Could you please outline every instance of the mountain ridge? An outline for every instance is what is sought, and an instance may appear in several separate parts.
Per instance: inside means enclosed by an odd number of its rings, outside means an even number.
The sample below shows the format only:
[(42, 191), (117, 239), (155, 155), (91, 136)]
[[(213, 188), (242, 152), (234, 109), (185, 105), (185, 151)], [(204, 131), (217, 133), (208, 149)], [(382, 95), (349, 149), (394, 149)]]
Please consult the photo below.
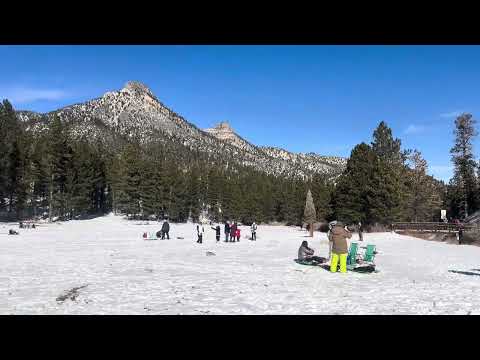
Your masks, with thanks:
[(35, 131), (45, 130), (52, 119), (56, 116), (69, 125), (73, 136), (92, 140), (107, 141), (118, 134), (127, 138), (136, 137), (142, 144), (154, 140), (173, 141), (192, 150), (204, 152), (216, 156), (227, 156), (243, 165), (250, 166), (267, 173), (282, 176), (308, 177), (317, 174), (324, 174), (328, 176), (338, 176), (346, 166), (346, 158), (323, 156), (316, 154), (293, 153), (281, 148), (259, 146), (251, 143), (235, 133), (228, 123), (222, 122), (213, 128), (203, 130), (163, 104), (147, 86), (137, 81), (129, 81), (119, 91), (108, 91), (101, 96), (84, 102), (70, 105), (45, 113), (39, 113), (31, 111), (17, 111), (19, 118)]

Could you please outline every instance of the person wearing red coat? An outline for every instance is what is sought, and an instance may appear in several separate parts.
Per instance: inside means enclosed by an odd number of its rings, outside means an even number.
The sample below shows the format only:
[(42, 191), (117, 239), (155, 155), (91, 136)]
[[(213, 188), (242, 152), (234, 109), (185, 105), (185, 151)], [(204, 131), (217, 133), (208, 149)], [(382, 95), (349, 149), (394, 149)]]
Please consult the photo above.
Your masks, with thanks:
[(237, 241), (238, 243), (240, 240), (240, 229), (237, 227), (235, 235), (236, 235)]

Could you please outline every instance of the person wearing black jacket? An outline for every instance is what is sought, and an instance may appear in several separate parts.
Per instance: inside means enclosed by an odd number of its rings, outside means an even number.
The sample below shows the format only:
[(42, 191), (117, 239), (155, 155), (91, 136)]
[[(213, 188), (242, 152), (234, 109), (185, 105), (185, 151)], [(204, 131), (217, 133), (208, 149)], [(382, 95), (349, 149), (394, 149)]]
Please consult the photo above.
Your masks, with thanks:
[(228, 242), (230, 233), (230, 225), (228, 221), (226, 221), (225, 224), (224, 228), (225, 236), (225, 242)]
[(363, 226), (361, 222), (359, 222), (358, 225), (359, 241), (363, 241)]
[(220, 240), (220, 236), (221, 230), (220, 225), (218, 225), (215, 227), (212, 226), (211, 228), (216, 231), (216, 241), (219, 242)]
[(161, 231), (162, 231), (162, 241), (165, 237), (166, 234), (167, 238), (168, 240), (169, 238), (169, 230), (170, 226), (169, 225), (168, 220), (164, 220), (166, 221), (163, 223)]

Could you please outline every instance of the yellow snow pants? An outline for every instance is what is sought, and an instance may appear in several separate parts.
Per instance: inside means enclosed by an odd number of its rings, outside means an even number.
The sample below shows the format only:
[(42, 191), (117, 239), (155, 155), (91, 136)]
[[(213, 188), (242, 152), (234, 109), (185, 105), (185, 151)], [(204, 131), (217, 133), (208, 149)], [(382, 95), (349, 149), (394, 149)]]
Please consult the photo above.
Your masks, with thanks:
[(333, 253), (332, 256), (330, 270), (332, 272), (336, 272), (339, 260), (340, 260), (340, 272), (342, 273), (346, 273), (347, 271), (346, 267), (347, 257), (348, 254), (339, 254)]

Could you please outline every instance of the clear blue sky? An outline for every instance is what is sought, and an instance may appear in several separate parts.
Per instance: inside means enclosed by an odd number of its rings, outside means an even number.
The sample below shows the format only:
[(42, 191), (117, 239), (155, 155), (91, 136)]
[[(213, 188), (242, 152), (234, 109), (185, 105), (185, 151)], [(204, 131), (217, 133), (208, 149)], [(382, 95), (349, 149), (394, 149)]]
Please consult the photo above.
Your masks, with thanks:
[[(278, 146), (297, 152), (315, 152), (327, 155), (349, 156), (352, 146), (363, 141), (370, 142), (373, 130), (381, 120), (386, 121), (405, 148), (418, 148), (427, 160), (432, 174), (446, 181), (451, 175), (450, 149), (453, 142), (453, 125), (455, 114), (465, 111), (477, 116), (480, 93), (480, 46), (0, 46), (0, 98), (9, 98), (17, 109), (47, 111), (100, 96), (107, 91), (121, 89), (127, 80), (137, 80), (146, 83), (163, 103), (202, 129), (226, 119), (240, 135), (255, 144)], [(476, 156), (480, 155), (480, 141), (475, 141)]]

